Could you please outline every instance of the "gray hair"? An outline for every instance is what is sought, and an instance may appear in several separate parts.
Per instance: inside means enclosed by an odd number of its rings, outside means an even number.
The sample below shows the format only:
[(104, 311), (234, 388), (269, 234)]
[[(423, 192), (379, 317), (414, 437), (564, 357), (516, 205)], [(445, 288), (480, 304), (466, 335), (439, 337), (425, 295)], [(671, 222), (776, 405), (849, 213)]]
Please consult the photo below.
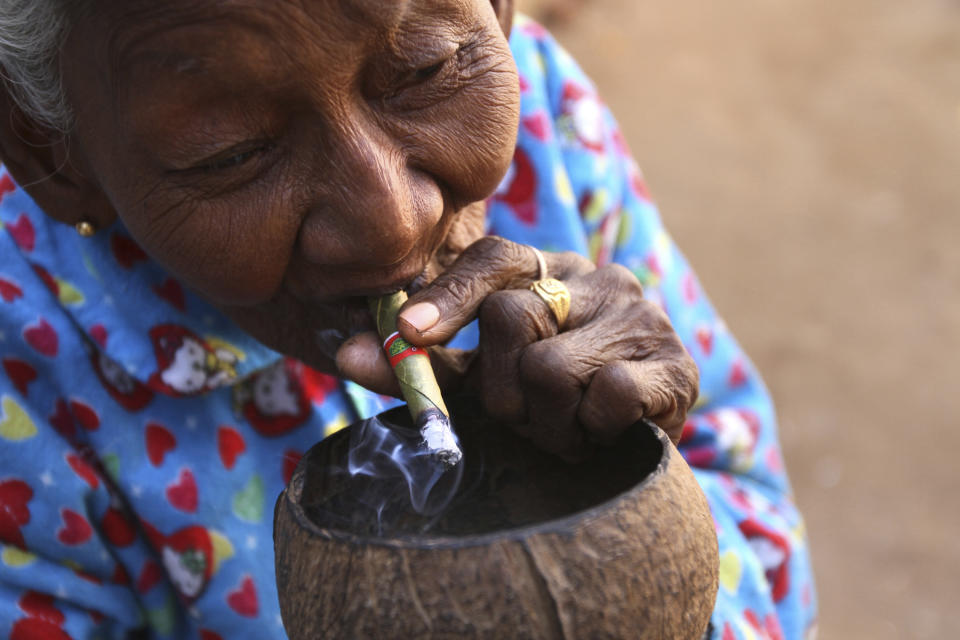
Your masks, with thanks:
[(13, 99), (25, 114), (42, 124), (60, 131), (66, 131), (71, 126), (71, 114), (64, 96), (59, 65), (61, 49), (69, 28), (67, 0), (0, 0), (0, 73)]

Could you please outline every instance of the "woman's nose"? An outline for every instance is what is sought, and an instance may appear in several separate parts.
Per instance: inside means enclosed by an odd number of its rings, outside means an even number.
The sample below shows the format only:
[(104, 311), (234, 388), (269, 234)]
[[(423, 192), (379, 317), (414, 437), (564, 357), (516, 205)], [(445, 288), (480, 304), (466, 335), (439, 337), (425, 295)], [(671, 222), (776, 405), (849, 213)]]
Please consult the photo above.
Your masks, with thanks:
[(325, 141), (319, 173), (314, 177), (316, 198), (301, 226), (299, 243), (305, 259), (314, 264), (343, 266), (362, 265), (388, 266), (400, 262), (413, 251), (418, 243), (432, 236), (431, 231), (441, 220), (444, 206), (439, 187), (429, 176), (410, 167), (405, 155), (393, 139), (378, 129), (352, 130)]

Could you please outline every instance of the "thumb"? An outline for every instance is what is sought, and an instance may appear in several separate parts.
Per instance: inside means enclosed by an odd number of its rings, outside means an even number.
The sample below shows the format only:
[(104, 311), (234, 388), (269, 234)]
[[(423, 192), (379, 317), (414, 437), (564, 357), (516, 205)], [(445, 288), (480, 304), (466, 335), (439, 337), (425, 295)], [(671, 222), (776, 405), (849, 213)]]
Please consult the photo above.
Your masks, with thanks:
[(378, 335), (373, 331), (356, 334), (341, 345), (336, 354), (336, 362), (339, 375), (377, 393), (400, 397), (400, 387), (381, 346), (381, 341)]

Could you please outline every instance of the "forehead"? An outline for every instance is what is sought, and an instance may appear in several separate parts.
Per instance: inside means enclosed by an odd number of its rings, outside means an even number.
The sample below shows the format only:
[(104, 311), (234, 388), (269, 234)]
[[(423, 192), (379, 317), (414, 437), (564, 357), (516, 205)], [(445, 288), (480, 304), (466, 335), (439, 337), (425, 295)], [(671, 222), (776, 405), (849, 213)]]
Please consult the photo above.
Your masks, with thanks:
[(289, 48), (289, 38), (308, 37), (312, 47), (323, 47), (325, 43), (332, 49), (342, 53), (344, 48), (366, 48), (394, 45), (399, 33), (431, 25), (429, 18), (441, 16), (452, 20), (462, 14), (471, 0), (172, 0), (164, 2), (140, 0), (104, 0), (97, 4), (93, 16), (100, 27), (106, 30), (106, 54), (119, 67), (162, 60), (181, 69), (203, 63), (204, 56), (192, 55), (196, 50), (219, 51), (233, 49), (238, 39), (254, 37), (267, 40), (277, 49)]

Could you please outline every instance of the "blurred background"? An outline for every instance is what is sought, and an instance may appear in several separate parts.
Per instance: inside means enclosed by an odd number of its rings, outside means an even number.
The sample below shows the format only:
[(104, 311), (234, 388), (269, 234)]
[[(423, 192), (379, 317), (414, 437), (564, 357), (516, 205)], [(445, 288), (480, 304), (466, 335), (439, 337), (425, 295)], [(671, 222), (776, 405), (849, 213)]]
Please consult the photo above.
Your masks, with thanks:
[(778, 405), (783, 444), (797, 499), (810, 531), (821, 606), (820, 639), (960, 638), (960, 632), (960, 379), (960, 10), (956, 0), (519, 0), (521, 9), (543, 21), (590, 74), (621, 123), (670, 230), (691, 261), (717, 307), (763, 373)]

